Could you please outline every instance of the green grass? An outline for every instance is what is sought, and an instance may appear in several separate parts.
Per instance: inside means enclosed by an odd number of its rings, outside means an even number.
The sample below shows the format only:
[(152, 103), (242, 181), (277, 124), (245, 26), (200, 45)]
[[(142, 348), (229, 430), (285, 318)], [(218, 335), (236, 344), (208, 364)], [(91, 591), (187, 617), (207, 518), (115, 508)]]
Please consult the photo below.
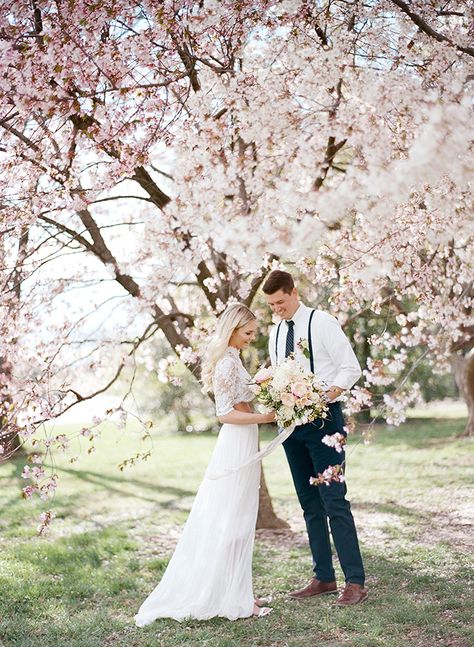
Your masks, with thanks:
[[(151, 460), (121, 473), (116, 464), (140, 449), (139, 432), (130, 430), (126, 433), (106, 429), (95, 453), (72, 465), (65, 457), (54, 467), (60, 476), (60, 488), (52, 504), (20, 500), (22, 459), (0, 465), (0, 646), (5, 647), (119, 647), (170, 647), (203, 645), (207, 647), (259, 646), (264, 647), (394, 647), (403, 643), (410, 647), (467, 647), (474, 644), (472, 585), (473, 564), (469, 522), (472, 517), (472, 441), (457, 437), (465, 421), (457, 419), (418, 419), (396, 429), (378, 428), (373, 442), (368, 447), (351, 440), (347, 471), (348, 485), (368, 575), (369, 599), (361, 608), (336, 608), (333, 597), (300, 602), (290, 601), (285, 594), (311, 577), (311, 565), (301, 516), (282, 449), (273, 454), (264, 462), (267, 480), (278, 514), (291, 522), (292, 533), (258, 533), (254, 561), (255, 593), (274, 595), (274, 614), (260, 620), (189, 622), (159, 621), (141, 630), (133, 625), (134, 612), (162, 575), (216, 440), (214, 435), (191, 436), (156, 434)], [(58, 514), (47, 537), (37, 537), (38, 512), (51, 506)]]

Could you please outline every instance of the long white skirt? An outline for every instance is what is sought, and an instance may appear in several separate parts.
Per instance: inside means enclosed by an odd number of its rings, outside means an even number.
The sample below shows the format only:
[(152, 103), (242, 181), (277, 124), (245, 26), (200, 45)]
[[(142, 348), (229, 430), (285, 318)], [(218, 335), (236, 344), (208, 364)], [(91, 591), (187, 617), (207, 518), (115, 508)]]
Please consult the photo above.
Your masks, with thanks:
[(220, 472), (238, 465), (258, 450), (258, 426), (224, 424), (221, 429), (203, 481), (200, 486), (187, 521), (173, 555), (159, 584), (142, 604), (134, 620), (138, 626), (145, 626), (157, 618), (172, 618), (179, 621), (190, 618), (203, 620), (218, 616), (232, 620), (252, 616), (254, 600), (252, 581), (252, 559), (257, 512), (260, 474), (260, 463), (254, 464), (226, 477), (215, 480), (207, 479), (206, 475)]

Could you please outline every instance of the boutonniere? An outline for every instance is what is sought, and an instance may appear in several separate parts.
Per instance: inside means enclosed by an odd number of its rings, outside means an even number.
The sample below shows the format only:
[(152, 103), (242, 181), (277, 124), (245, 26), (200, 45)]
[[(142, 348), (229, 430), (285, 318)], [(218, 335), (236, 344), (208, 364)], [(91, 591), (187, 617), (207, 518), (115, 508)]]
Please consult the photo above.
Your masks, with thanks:
[(297, 346), (298, 348), (305, 357), (309, 359), (310, 357), (310, 353), (308, 340), (305, 338), (300, 338), (298, 342), (297, 341)]

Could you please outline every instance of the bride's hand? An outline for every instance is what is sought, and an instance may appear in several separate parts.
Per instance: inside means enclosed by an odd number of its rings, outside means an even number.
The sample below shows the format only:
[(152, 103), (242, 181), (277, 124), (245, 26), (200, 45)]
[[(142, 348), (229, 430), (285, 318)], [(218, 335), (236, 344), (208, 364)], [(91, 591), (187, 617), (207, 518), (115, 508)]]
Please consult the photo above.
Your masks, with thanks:
[(276, 412), (274, 411), (272, 411), (267, 414), (263, 414), (264, 418), (263, 423), (272, 423), (276, 421)]

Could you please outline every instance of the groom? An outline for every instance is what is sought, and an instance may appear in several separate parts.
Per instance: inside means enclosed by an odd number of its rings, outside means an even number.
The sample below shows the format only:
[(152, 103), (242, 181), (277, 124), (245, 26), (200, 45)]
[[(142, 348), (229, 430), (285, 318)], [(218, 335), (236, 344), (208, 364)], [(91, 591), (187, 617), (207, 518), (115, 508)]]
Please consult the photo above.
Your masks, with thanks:
[[(317, 419), (311, 423), (299, 426), (283, 444), (286, 453), (299, 501), (303, 510), (313, 559), (314, 576), (304, 588), (290, 593), (290, 598), (301, 599), (337, 592), (328, 527), (328, 521), (340, 564), (346, 580), (345, 587), (336, 602), (340, 605), (354, 605), (364, 601), (369, 594), (364, 584), (365, 575), (355, 526), (349, 503), (345, 498), (346, 484), (333, 481), (328, 485), (312, 486), (309, 482), (310, 477), (322, 472), (329, 466), (343, 463), (345, 456), (320, 441), (326, 434), (345, 433), (340, 401), (343, 392), (351, 388), (361, 375), (360, 366), (348, 340), (336, 319), (323, 311), (312, 309), (301, 303), (291, 274), (276, 269), (270, 273), (263, 286), (268, 306), (283, 320), (270, 332), (269, 349), (272, 365), (278, 365), (292, 352), (308, 371), (313, 371), (329, 385), (326, 395), (330, 401), (328, 417), (324, 421)], [(307, 342), (307, 353), (300, 352), (298, 344), (300, 340)]]

